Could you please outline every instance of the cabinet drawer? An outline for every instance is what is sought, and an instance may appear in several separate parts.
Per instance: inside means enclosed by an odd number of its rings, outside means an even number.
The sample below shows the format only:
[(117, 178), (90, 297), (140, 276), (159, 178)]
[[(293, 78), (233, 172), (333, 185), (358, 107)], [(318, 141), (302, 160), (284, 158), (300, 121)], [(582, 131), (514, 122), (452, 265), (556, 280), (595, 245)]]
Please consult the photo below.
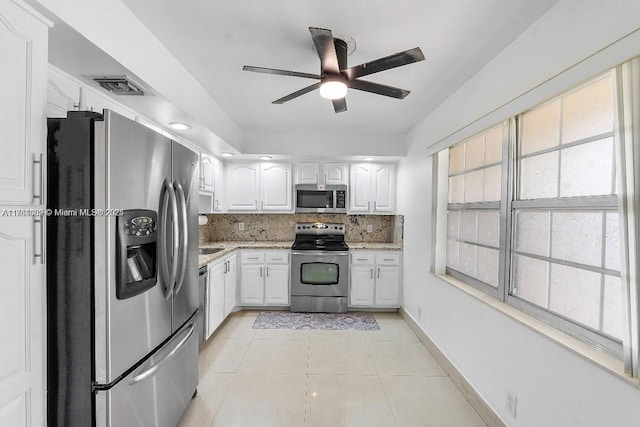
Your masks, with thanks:
[(375, 262), (375, 253), (361, 252), (351, 252), (351, 265), (373, 265)]
[(289, 264), (289, 251), (267, 251), (265, 254), (265, 262), (268, 264)]
[(241, 258), (240, 260), (241, 264), (263, 264), (265, 259), (265, 255), (264, 252), (242, 252), (241, 254)]
[(398, 266), (400, 263), (400, 254), (398, 253), (379, 253), (377, 254), (376, 255), (376, 264), (379, 265), (389, 265)]

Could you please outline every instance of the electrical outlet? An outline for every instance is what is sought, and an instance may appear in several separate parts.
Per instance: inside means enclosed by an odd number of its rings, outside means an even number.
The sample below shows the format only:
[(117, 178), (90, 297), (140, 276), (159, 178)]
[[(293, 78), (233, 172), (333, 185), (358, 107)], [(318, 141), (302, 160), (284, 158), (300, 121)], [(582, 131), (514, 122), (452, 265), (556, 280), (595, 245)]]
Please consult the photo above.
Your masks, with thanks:
[(368, 225), (367, 226), (367, 233), (372, 233), (373, 229), (372, 225), (370, 224)]
[(517, 398), (517, 397), (514, 393), (507, 391), (506, 402), (506, 408), (509, 414), (514, 418), (516, 418)]
[(238, 222), (238, 227), (239, 231), (244, 231), (245, 227), (244, 228), (245, 224), (241, 222), (239, 224)]
[(421, 306), (416, 307), (418, 308), (418, 318), (421, 319), (422, 311), (422, 310)]

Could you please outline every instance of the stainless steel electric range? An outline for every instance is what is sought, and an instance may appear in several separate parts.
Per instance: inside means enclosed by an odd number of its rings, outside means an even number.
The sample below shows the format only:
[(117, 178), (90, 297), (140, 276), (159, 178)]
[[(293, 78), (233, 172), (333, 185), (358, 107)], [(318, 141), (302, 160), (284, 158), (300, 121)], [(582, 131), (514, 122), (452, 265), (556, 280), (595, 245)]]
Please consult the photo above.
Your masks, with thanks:
[(298, 312), (323, 312), (338, 313), (347, 311), (347, 306), (349, 286), (349, 249), (345, 241), (345, 224), (329, 223), (297, 223), (295, 229), (295, 240), (292, 247), (291, 268), (291, 311)]

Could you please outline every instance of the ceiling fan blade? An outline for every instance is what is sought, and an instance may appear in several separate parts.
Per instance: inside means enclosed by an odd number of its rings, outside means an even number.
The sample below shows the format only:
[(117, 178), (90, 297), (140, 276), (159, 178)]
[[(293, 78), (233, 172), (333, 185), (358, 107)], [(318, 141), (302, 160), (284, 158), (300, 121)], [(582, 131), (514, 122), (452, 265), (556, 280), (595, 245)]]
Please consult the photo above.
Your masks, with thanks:
[(340, 72), (337, 55), (336, 53), (333, 36), (330, 30), (321, 28), (309, 27), (312, 38), (320, 59), (322, 73), (333, 74), (339, 74)]
[(243, 69), (245, 71), (249, 71), (268, 74), (273, 74), (287, 76), (299, 77), (315, 79), (319, 79), (322, 77), (319, 75), (286, 70), (275, 69), (262, 67), (248, 66), (244, 66)]
[(347, 111), (346, 98), (346, 97), (341, 98), (332, 100), (335, 112), (338, 113)]
[(319, 88), (320, 86), (320, 82), (319, 82), (312, 85), (292, 93), (286, 96), (276, 100), (271, 103), (276, 104), (281, 104), (283, 103), (291, 100), (307, 93)]
[(350, 88), (386, 96), (394, 98), (401, 99), (405, 98), (410, 92), (406, 90), (394, 87), (384, 85), (367, 81), (359, 80), (353, 80), (348, 83)]
[(343, 72), (347, 76), (349, 80), (353, 80), (359, 77), (364, 76), (383, 71), (412, 63), (421, 61), (425, 59), (424, 55), (419, 47), (402, 52), (401, 52), (382, 58), (366, 63), (345, 69)]

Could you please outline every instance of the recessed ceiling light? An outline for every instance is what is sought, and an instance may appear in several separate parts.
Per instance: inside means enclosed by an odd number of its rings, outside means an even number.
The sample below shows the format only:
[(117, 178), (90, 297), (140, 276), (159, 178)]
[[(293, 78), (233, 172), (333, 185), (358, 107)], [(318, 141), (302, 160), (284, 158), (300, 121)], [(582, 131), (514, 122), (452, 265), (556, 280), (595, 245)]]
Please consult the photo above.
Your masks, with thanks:
[(179, 122), (172, 122), (168, 124), (172, 128), (176, 130), (187, 130), (191, 128), (191, 125), (185, 123)]
[(373, 161), (373, 157), (363, 157), (363, 160), (366, 161)]
[(226, 157), (230, 157), (234, 156), (234, 154), (230, 152), (224, 152), (220, 153), (220, 155)]
[(273, 158), (271, 156), (263, 155), (258, 157), (263, 160), (269, 160)]

